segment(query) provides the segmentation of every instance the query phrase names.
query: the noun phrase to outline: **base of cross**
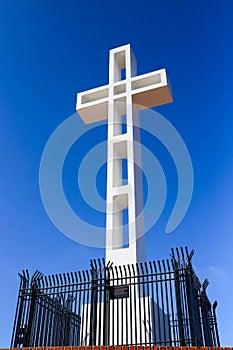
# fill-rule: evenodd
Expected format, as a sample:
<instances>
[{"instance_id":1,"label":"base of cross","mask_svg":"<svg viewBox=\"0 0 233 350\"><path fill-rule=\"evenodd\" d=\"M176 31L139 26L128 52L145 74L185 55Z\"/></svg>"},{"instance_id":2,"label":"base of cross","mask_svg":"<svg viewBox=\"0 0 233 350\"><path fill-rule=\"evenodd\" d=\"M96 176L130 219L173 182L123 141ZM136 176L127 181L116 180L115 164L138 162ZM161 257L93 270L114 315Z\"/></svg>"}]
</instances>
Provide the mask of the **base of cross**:
<instances>
[{"instance_id":1,"label":"base of cross","mask_svg":"<svg viewBox=\"0 0 233 350\"><path fill-rule=\"evenodd\" d=\"M153 300L150 296L139 297L139 295L134 295L133 286L129 290L127 287L119 288L113 287L113 293L111 294L117 293L117 297L110 305L109 313L110 317L109 324L109 331L108 342L109 346L121 344L151 344L155 343L156 339L160 339L160 345L167 345L171 340L169 318L157 304ZM85 304L83 310L84 329L80 332L85 336L81 339L80 344L87 345L91 343L90 338L91 334L90 329L90 323L88 321L88 315L90 315L91 304ZM131 299L132 303L127 303L126 308L121 306L118 299L123 293L127 293L131 295ZM97 303L97 314L104 319L104 303ZM101 338L101 327L97 327L96 339ZM141 294L138 289L135 294ZM134 308L130 307L130 304L134 305ZM162 320L160 326L158 320ZM116 328L116 324L120 324ZM163 322L163 328L161 325ZM136 333L135 330L139 330Z\"/></svg>"}]
</instances>

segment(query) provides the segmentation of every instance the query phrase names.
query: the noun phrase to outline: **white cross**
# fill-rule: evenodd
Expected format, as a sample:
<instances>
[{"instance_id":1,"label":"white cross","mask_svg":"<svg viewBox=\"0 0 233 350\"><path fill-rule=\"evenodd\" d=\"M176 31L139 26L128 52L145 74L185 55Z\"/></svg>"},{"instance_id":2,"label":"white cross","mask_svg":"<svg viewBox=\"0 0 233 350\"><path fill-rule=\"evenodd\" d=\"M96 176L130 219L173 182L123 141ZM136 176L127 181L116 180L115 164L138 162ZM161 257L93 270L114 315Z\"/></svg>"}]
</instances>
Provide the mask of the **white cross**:
<instances>
[{"instance_id":1,"label":"white cross","mask_svg":"<svg viewBox=\"0 0 233 350\"><path fill-rule=\"evenodd\" d=\"M110 261L117 265L136 263L145 260L142 183L141 158L138 111L144 109L153 107L172 102L172 98L165 69L159 70L136 77L136 60L129 44L115 49L110 50L109 67L109 84L77 94L77 111L86 124L108 119L108 145L107 168L107 192L106 215L106 261ZM124 226L127 230L127 233L123 227L123 210L128 211L128 225ZM123 174L124 170L123 159L126 165L127 172L125 185L123 181ZM124 114L126 119L126 130L122 130L122 118ZM126 235L128 244L124 245L124 235Z\"/></svg>"}]
</instances>

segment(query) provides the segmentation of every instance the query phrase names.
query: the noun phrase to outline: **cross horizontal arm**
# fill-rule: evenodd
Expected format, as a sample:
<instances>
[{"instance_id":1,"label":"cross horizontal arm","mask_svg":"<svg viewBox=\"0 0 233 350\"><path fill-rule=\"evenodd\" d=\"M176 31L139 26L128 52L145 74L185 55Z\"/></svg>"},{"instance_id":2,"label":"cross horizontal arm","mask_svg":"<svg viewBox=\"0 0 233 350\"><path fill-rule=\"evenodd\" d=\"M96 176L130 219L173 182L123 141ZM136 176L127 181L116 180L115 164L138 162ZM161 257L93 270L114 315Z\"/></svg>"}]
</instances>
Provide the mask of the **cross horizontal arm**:
<instances>
[{"instance_id":1,"label":"cross horizontal arm","mask_svg":"<svg viewBox=\"0 0 233 350\"><path fill-rule=\"evenodd\" d=\"M108 117L108 110L109 88L109 84L104 86L85 91L77 94L77 100L76 109L78 113L85 123L88 124L102 120L107 119Z\"/></svg>"},{"instance_id":2,"label":"cross horizontal arm","mask_svg":"<svg viewBox=\"0 0 233 350\"><path fill-rule=\"evenodd\" d=\"M130 92L132 95L132 100L138 110L140 110L157 106L168 103L173 101L165 68L157 71L130 78L131 86ZM103 120L108 118L109 85L105 85L105 86L92 89L84 92L78 93L77 98L77 104L76 108L83 121L87 124ZM126 79L113 83L114 98L120 102L121 98L126 96Z\"/></svg>"},{"instance_id":3,"label":"cross horizontal arm","mask_svg":"<svg viewBox=\"0 0 233 350\"><path fill-rule=\"evenodd\" d=\"M151 108L168 103L173 101L169 84L167 77L166 70L162 68L161 70L155 71L151 73L145 74L132 78L131 83L132 95L132 99L138 110L146 109L147 108Z\"/></svg>"}]
</instances>

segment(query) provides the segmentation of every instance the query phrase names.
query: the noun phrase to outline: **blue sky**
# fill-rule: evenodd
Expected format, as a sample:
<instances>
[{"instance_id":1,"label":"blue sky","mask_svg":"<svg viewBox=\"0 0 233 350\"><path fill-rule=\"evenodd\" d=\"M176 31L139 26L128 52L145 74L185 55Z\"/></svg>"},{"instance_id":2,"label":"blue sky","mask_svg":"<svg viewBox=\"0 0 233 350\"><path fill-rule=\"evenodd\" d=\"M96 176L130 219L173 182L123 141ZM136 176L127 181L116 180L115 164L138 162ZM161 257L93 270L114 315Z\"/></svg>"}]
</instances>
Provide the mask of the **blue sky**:
<instances>
[{"instance_id":1,"label":"blue sky","mask_svg":"<svg viewBox=\"0 0 233 350\"><path fill-rule=\"evenodd\" d=\"M104 250L82 246L70 240L57 230L48 218L41 201L39 187L39 168L42 152L49 137L59 124L75 112L76 92L107 84L108 80L108 50L131 42L137 60L139 74L166 67L173 89L174 102L156 109L176 127L188 147L193 164L195 181L192 201L187 214L178 228L170 235L165 234L164 229L175 199L177 185L174 166L165 151L155 140L151 144L145 134L142 142L149 145L163 166L168 182L168 197L164 212L156 225L146 235L147 259L168 258L171 247L184 246L195 249L194 266L201 280L207 277L210 282L208 293L211 300L220 302L217 311L222 345L232 345L233 283L232 233L233 185L232 91L233 71L232 17L233 5L231 1L202 0L139 1L119 1L115 3L106 1L42 0L26 1L0 0L0 7L0 142L1 156L0 179L0 213L1 233L0 256L1 285L0 292L0 347L9 347L18 287L18 272L27 267L31 273L37 268L46 274L87 268L91 258L104 256ZM67 195L71 204L75 201L76 188L73 171L78 153L70 153L70 165L64 173L64 181L67 185ZM85 215L91 222L93 215L85 207ZM96 135L96 142L106 136L103 130L101 136ZM88 139L83 142L83 147L94 140ZM104 224L104 216L100 216L100 224ZM103 193L103 182L99 190Z\"/></svg>"}]
</instances>

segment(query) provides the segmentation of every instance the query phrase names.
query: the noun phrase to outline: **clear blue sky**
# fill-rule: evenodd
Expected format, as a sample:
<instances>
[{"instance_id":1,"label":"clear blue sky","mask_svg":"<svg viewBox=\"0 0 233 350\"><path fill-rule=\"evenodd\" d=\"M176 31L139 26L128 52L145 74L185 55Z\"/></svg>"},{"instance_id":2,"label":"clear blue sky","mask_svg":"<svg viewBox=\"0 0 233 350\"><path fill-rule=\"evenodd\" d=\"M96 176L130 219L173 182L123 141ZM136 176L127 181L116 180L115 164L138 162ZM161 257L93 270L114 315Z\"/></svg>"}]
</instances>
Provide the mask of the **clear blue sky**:
<instances>
[{"instance_id":1,"label":"clear blue sky","mask_svg":"<svg viewBox=\"0 0 233 350\"><path fill-rule=\"evenodd\" d=\"M9 347L19 280L16 274L26 267L33 273L37 268L46 274L88 268L90 258L105 256L103 250L85 247L71 241L58 231L48 218L41 201L38 182L40 159L45 145L50 135L61 122L75 112L76 93L108 83L108 50L127 43L132 44L138 63L138 73L145 73L163 67L167 68L173 89L174 103L156 109L176 127L189 149L194 169L195 183L192 201L188 212L180 226L170 235L165 234L164 230L175 195L174 169L168 155L156 145L153 150L163 166L170 183L166 208L158 223L146 236L148 260L168 257L171 247L187 245L195 249L194 266L201 280L207 277L210 282L208 293L211 300L220 302L217 311L222 345L233 345L232 329L233 301L233 257L232 253L233 201L233 149L232 126L233 96L232 92L233 70L233 50L232 1L195 0L122 1L28 0L0 0L0 145L1 155L0 178L0 220L1 228L0 263L0 347ZM74 197L76 189L71 187L71 181L68 194ZM66 183L74 176L67 171ZM92 213L86 214L92 221Z\"/></svg>"}]
</instances>

